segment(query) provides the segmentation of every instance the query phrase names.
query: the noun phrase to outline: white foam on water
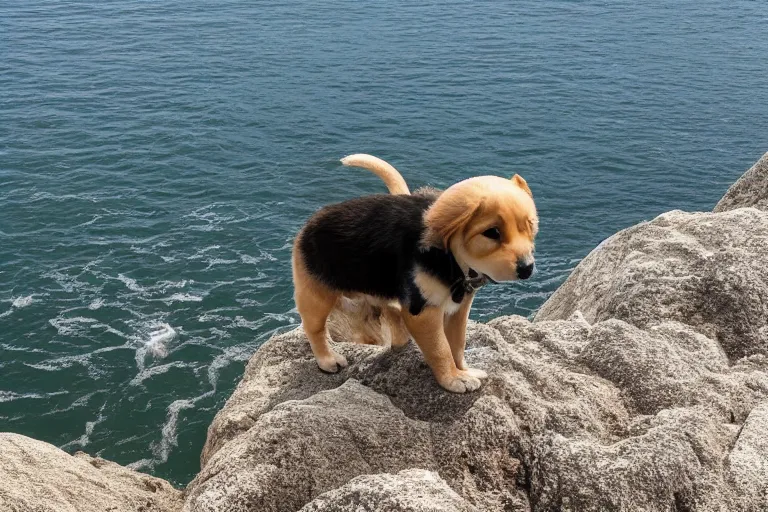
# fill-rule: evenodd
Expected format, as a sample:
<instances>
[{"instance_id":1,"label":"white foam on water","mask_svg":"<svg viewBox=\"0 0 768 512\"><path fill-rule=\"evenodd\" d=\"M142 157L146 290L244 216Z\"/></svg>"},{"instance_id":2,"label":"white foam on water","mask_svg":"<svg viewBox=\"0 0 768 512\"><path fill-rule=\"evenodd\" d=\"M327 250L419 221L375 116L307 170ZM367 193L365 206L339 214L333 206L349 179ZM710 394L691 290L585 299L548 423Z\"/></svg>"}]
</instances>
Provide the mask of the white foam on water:
<instances>
[{"instance_id":1,"label":"white foam on water","mask_svg":"<svg viewBox=\"0 0 768 512\"><path fill-rule=\"evenodd\" d=\"M150 444L154 457L150 459L146 458L127 465L127 467L134 470L153 469L156 465L166 463L173 448L178 447L177 432L178 422L181 411L194 408L195 404L200 400L212 395L214 391L210 391L191 399L182 399L176 400L169 405L166 420L161 429L161 438L158 442Z\"/></svg>"},{"instance_id":2,"label":"white foam on water","mask_svg":"<svg viewBox=\"0 0 768 512\"><path fill-rule=\"evenodd\" d=\"M260 250L260 255L256 257L246 254L240 253L239 255L242 263L249 264L257 264L263 261L268 261L272 262L278 260L272 254L264 250Z\"/></svg>"},{"instance_id":3,"label":"white foam on water","mask_svg":"<svg viewBox=\"0 0 768 512\"><path fill-rule=\"evenodd\" d=\"M72 317L68 318L58 317L49 320L49 324L56 328L59 335L65 336L82 335L95 325L92 324L99 324L96 319L84 317Z\"/></svg>"},{"instance_id":4,"label":"white foam on water","mask_svg":"<svg viewBox=\"0 0 768 512\"><path fill-rule=\"evenodd\" d=\"M38 363L22 363L26 366L43 371L53 372L72 367L74 364L80 364L87 370L90 377L96 379L103 377L107 370L91 363L91 359L93 355L119 350L131 350L134 348L126 344L121 345L104 347L85 354L69 355L46 360Z\"/></svg>"},{"instance_id":5,"label":"white foam on water","mask_svg":"<svg viewBox=\"0 0 768 512\"><path fill-rule=\"evenodd\" d=\"M60 270L54 270L43 273L41 277L52 279L66 292L73 292L78 289L85 287L87 283L79 282L76 276L70 276L61 272Z\"/></svg>"},{"instance_id":6,"label":"white foam on water","mask_svg":"<svg viewBox=\"0 0 768 512\"><path fill-rule=\"evenodd\" d=\"M188 293L176 293L171 296L161 300L169 304L175 302L201 302L204 297Z\"/></svg>"},{"instance_id":7,"label":"white foam on water","mask_svg":"<svg viewBox=\"0 0 768 512\"><path fill-rule=\"evenodd\" d=\"M13 307L19 309L26 307L35 302L34 295L29 295L27 296L21 296L13 299L12 304Z\"/></svg>"},{"instance_id":8,"label":"white foam on water","mask_svg":"<svg viewBox=\"0 0 768 512\"><path fill-rule=\"evenodd\" d=\"M34 193L30 198L31 201L51 200L58 202L75 199L78 200L84 200L92 202L98 202L98 199L88 194L69 194L57 195L45 191ZM61 168L68 168L67 164L56 165Z\"/></svg>"},{"instance_id":9,"label":"white foam on water","mask_svg":"<svg viewBox=\"0 0 768 512\"><path fill-rule=\"evenodd\" d=\"M264 317L254 321L247 320L243 317L238 315L235 318L230 327L240 327L256 331L262 327L266 320Z\"/></svg>"},{"instance_id":10,"label":"white foam on water","mask_svg":"<svg viewBox=\"0 0 768 512\"><path fill-rule=\"evenodd\" d=\"M204 224L191 224L187 226L187 229L202 231L218 231L224 229L218 225L223 223L227 223L235 218L230 215L220 215L211 209L218 207L216 204L211 204L196 210L184 216L184 218L191 218L206 223Z\"/></svg>"},{"instance_id":11,"label":"white foam on water","mask_svg":"<svg viewBox=\"0 0 768 512\"><path fill-rule=\"evenodd\" d=\"M230 335L227 331L219 329L215 327L213 327L209 329L210 333L220 339L228 338L231 336Z\"/></svg>"},{"instance_id":12,"label":"white foam on water","mask_svg":"<svg viewBox=\"0 0 768 512\"><path fill-rule=\"evenodd\" d=\"M129 382L129 386L137 386L143 384L144 381L158 375L161 375L174 368L185 368L189 366L189 364L181 362L172 362L170 363L143 369Z\"/></svg>"},{"instance_id":13,"label":"white foam on water","mask_svg":"<svg viewBox=\"0 0 768 512\"><path fill-rule=\"evenodd\" d=\"M198 318L198 322L227 322L231 321L231 318L222 315L214 314L211 312L207 312L202 314Z\"/></svg>"},{"instance_id":14,"label":"white foam on water","mask_svg":"<svg viewBox=\"0 0 768 512\"><path fill-rule=\"evenodd\" d=\"M76 446L81 448L87 446L90 442L90 435L93 433L94 427L105 420L105 416L103 415L103 411L106 405L106 403L100 408L98 416L94 421L86 422L84 435L63 445L59 448L65 449Z\"/></svg>"},{"instance_id":15,"label":"white foam on water","mask_svg":"<svg viewBox=\"0 0 768 512\"><path fill-rule=\"evenodd\" d=\"M217 385L220 370L228 366L232 363L238 361L248 361L255 351L258 345L255 343L246 343L239 345L225 348L221 354L217 355L208 367L207 372L209 382L215 392Z\"/></svg>"},{"instance_id":16,"label":"white foam on water","mask_svg":"<svg viewBox=\"0 0 768 512\"><path fill-rule=\"evenodd\" d=\"M122 274L118 274L117 279L125 284L127 288L133 291L142 293L146 290L139 285L135 279L126 276Z\"/></svg>"},{"instance_id":17,"label":"white foam on water","mask_svg":"<svg viewBox=\"0 0 768 512\"><path fill-rule=\"evenodd\" d=\"M0 343L0 348L7 351L23 352L30 353L49 353L41 349L24 347L19 347L11 345L4 343Z\"/></svg>"},{"instance_id":18,"label":"white foam on water","mask_svg":"<svg viewBox=\"0 0 768 512\"><path fill-rule=\"evenodd\" d=\"M70 393L67 391L60 391L48 393L19 393L12 391L6 391L0 390L0 403L9 402L17 400L28 399L42 399L50 397Z\"/></svg>"},{"instance_id":19,"label":"white foam on water","mask_svg":"<svg viewBox=\"0 0 768 512\"><path fill-rule=\"evenodd\" d=\"M105 301L101 298L96 298L98 299L95 299L88 305L88 309L93 310L97 310L101 308L105 303Z\"/></svg>"},{"instance_id":20,"label":"white foam on water","mask_svg":"<svg viewBox=\"0 0 768 512\"><path fill-rule=\"evenodd\" d=\"M150 332L150 339L148 345L165 344L176 336L176 332L168 323L164 323L159 325Z\"/></svg>"},{"instance_id":21,"label":"white foam on water","mask_svg":"<svg viewBox=\"0 0 768 512\"><path fill-rule=\"evenodd\" d=\"M287 314L275 313L264 313L264 317L268 319L274 320L280 322L284 322L293 323L294 319L291 315Z\"/></svg>"},{"instance_id":22,"label":"white foam on water","mask_svg":"<svg viewBox=\"0 0 768 512\"><path fill-rule=\"evenodd\" d=\"M41 414L41 416L46 416L53 415L73 410L77 408L86 406L92 397L99 393L105 392L108 390L98 390L86 394L78 398L68 406L62 409L53 409Z\"/></svg>"},{"instance_id":23,"label":"white foam on water","mask_svg":"<svg viewBox=\"0 0 768 512\"><path fill-rule=\"evenodd\" d=\"M194 255L187 257L188 260L192 260L201 259L206 256L204 254L212 250L217 250L222 247L219 245L212 245L206 247L202 249L198 249Z\"/></svg>"},{"instance_id":24,"label":"white foam on water","mask_svg":"<svg viewBox=\"0 0 768 512\"><path fill-rule=\"evenodd\" d=\"M208 270L215 266L220 265L228 265L232 264L237 263L237 260L229 259L217 258L213 258L208 260L208 265L205 270Z\"/></svg>"},{"instance_id":25,"label":"white foam on water","mask_svg":"<svg viewBox=\"0 0 768 512\"><path fill-rule=\"evenodd\" d=\"M168 355L168 343L176 337L177 333L175 329L166 323L155 323L150 328L148 334L148 339L144 338L144 342L136 351L135 359L140 372L144 370L145 366L145 359L147 355L151 355L154 359L162 359Z\"/></svg>"},{"instance_id":26,"label":"white foam on water","mask_svg":"<svg viewBox=\"0 0 768 512\"><path fill-rule=\"evenodd\" d=\"M164 292L171 288L183 288L189 284L193 284L196 282L191 279L183 279L179 281L169 281L165 280L157 283L151 288L161 290L159 291Z\"/></svg>"},{"instance_id":27,"label":"white foam on water","mask_svg":"<svg viewBox=\"0 0 768 512\"><path fill-rule=\"evenodd\" d=\"M251 298L245 297L237 297L235 299L238 304L244 307L259 307L263 305L263 303L257 300Z\"/></svg>"},{"instance_id":28,"label":"white foam on water","mask_svg":"<svg viewBox=\"0 0 768 512\"><path fill-rule=\"evenodd\" d=\"M91 225L103 217L103 216L99 214L95 214L93 218L89 221L80 224L74 227L81 227Z\"/></svg>"}]
</instances>

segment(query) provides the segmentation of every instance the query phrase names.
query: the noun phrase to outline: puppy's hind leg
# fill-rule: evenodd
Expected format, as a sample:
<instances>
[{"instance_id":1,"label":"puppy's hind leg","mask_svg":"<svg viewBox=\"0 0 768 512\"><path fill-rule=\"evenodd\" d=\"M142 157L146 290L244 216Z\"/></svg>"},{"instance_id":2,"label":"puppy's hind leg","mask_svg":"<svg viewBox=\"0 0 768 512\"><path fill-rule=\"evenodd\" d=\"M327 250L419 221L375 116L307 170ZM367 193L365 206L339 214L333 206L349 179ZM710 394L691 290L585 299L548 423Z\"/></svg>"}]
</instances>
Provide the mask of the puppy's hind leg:
<instances>
[{"instance_id":1,"label":"puppy's hind leg","mask_svg":"<svg viewBox=\"0 0 768 512\"><path fill-rule=\"evenodd\" d=\"M402 309L391 305L387 305L383 312L382 319L382 326L387 325L389 332L390 347L395 350L400 349L406 346L410 340L410 335L402 317Z\"/></svg>"},{"instance_id":2,"label":"puppy's hind leg","mask_svg":"<svg viewBox=\"0 0 768 512\"><path fill-rule=\"evenodd\" d=\"M328 317L340 297L340 293L329 289L311 277L305 270L301 262L294 258L294 270L295 300L298 311L301 317L304 330L309 340L312 351L321 370L330 373L335 373L348 365L346 358L333 350L329 343L326 325Z\"/></svg>"}]
</instances>

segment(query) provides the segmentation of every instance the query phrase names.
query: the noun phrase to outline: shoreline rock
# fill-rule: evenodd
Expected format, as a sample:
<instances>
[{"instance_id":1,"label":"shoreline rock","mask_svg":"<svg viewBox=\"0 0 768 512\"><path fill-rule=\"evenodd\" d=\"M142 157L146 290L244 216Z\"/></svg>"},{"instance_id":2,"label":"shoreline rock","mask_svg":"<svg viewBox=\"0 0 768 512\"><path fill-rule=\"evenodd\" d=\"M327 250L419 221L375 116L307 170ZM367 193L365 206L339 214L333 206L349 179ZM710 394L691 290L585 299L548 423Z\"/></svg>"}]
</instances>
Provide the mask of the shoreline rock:
<instances>
[{"instance_id":1,"label":"shoreline rock","mask_svg":"<svg viewBox=\"0 0 768 512\"><path fill-rule=\"evenodd\" d=\"M13 433L0 433L0 512L92 512L117 511L167 512L178 511L182 505L182 492L174 488L167 481L131 470L110 461L92 457L82 452L71 455L47 443Z\"/></svg>"},{"instance_id":2,"label":"shoreline rock","mask_svg":"<svg viewBox=\"0 0 768 512\"><path fill-rule=\"evenodd\" d=\"M729 208L715 213L671 212L613 235L585 258L531 322L521 317L503 317L469 326L467 358L471 365L488 371L490 379L476 394L452 395L439 390L413 344L399 352L386 352L376 347L336 344L352 364L343 373L331 376L318 372L301 329L271 339L254 355L237 390L212 423L202 458L203 470L186 490L185 512L204 512L230 507L234 510L345 510L353 491L359 503L392 503L409 492L388 484L405 470L434 472L462 501L439 510L463 510L464 503L479 510L767 510L768 490L765 475L768 452L758 433L767 429L768 379L768 212L751 206L762 204L754 176L763 171L760 163L727 193ZM402 507L419 511L423 500ZM287 440L290 451L274 440ZM359 482L371 482L370 493Z\"/></svg>"}]
</instances>

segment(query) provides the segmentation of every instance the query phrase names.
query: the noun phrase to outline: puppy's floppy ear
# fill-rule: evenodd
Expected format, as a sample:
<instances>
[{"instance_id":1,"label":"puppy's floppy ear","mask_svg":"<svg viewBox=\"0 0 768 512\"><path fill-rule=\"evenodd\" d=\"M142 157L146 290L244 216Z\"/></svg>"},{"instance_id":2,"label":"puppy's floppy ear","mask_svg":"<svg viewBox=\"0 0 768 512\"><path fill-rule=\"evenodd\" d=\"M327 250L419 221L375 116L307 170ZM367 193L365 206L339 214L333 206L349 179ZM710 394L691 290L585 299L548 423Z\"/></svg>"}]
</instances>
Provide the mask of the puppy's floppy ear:
<instances>
[{"instance_id":1,"label":"puppy's floppy ear","mask_svg":"<svg viewBox=\"0 0 768 512\"><path fill-rule=\"evenodd\" d=\"M522 178L519 174L515 174L511 179L514 183L531 197L533 197L530 189L527 184L526 180Z\"/></svg>"},{"instance_id":2,"label":"puppy's floppy ear","mask_svg":"<svg viewBox=\"0 0 768 512\"><path fill-rule=\"evenodd\" d=\"M480 209L482 205L482 198L475 196L470 196L455 194L443 194L425 214L426 233L422 243L427 246L441 246L445 249L449 248L450 239L468 223Z\"/></svg>"}]
</instances>

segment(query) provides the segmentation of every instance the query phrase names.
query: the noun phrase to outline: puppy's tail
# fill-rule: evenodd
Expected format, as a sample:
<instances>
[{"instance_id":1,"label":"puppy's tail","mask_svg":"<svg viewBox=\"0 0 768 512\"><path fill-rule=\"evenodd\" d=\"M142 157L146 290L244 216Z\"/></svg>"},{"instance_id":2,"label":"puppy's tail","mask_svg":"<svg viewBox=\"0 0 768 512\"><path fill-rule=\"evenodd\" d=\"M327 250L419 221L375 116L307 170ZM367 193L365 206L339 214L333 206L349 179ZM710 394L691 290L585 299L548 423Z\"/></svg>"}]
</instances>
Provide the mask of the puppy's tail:
<instances>
[{"instance_id":1,"label":"puppy's tail","mask_svg":"<svg viewBox=\"0 0 768 512\"><path fill-rule=\"evenodd\" d=\"M392 195L402 194L409 195L410 193L408 186L401 174L391 165L385 161L372 155L364 154L353 154L341 159L341 163L346 166L360 167L371 171L383 180L389 191Z\"/></svg>"}]
</instances>

